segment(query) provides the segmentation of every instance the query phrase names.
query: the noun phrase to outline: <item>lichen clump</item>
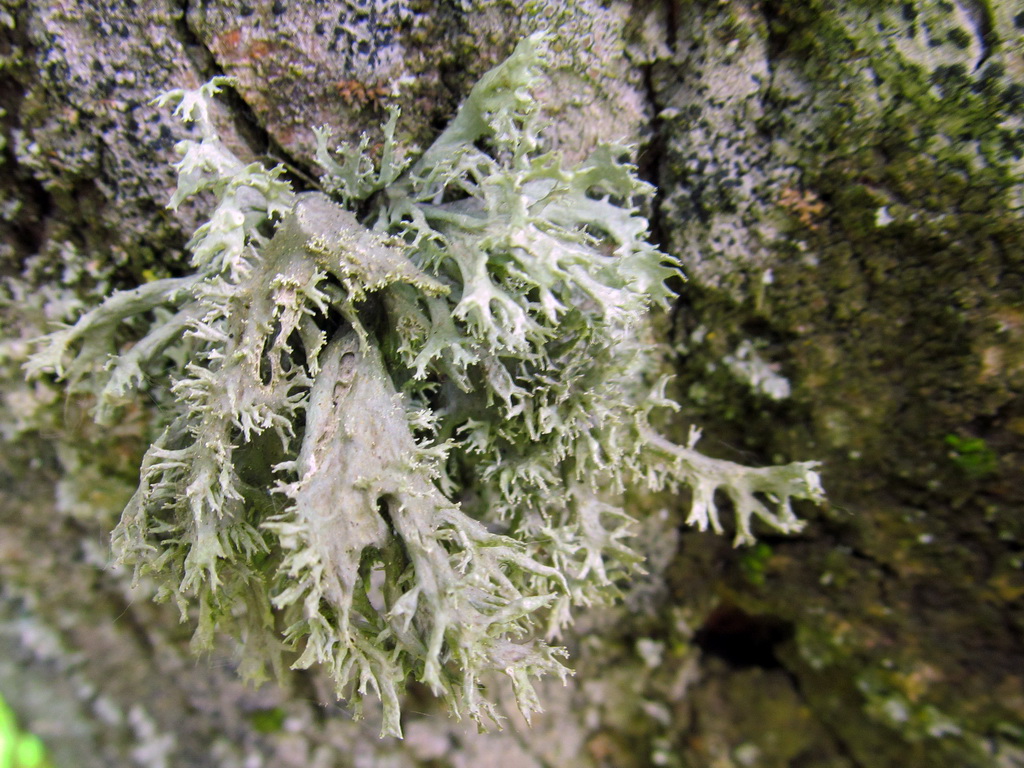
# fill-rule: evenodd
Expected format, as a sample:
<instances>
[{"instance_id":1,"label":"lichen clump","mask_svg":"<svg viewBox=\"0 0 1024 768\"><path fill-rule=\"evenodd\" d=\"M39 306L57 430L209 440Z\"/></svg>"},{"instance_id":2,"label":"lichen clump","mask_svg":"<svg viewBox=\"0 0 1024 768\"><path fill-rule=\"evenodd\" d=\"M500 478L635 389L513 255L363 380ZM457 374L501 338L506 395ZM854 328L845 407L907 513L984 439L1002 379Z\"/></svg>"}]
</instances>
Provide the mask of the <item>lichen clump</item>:
<instances>
[{"instance_id":1,"label":"lichen clump","mask_svg":"<svg viewBox=\"0 0 1024 768\"><path fill-rule=\"evenodd\" d=\"M326 130L318 133L323 192L295 193L279 168L242 164L218 139L207 110L224 79L161 97L200 130L201 141L182 141L179 184L171 206L199 192L213 193L218 206L189 244L194 272L116 294L43 342L30 365L96 397L96 418L110 421L131 394L169 377L170 389L153 389L167 422L143 460L139 486L113 535L115 554L186 609L198 605L197 643L207 645L216 629L242 638L244 674L258 677L285 652L298 651L297 668L322 663L353 706L372 693L383 701L384 733L400 735L399 702L406 680L415 677L447 700L452 712L482 721L498 718L480 678L489 669L507 673L526 716L540 707L530 679L567 671L552 641L571 619L571 608L616 596L615 583L642 559L626 543L630 518L614 501L629 484L692 489L691 523L721 531L715 495L724 492L736 512L736 542L750 542L754 516L781 532L799 530L791 498L820 499L820 484L811 462L756 469L704 457L690 445L678 446L658 435L648 422L651 409L666 405L662 382L647 382L653 351L640 338L647 313L666 304L675 261L649 244L638 206L653 190L637 178L623 146L603 146L574 168L541 146L534 87L542 77L543 36L532 36L475 87L446 131L419 156L395 142L397 111L384 124L384 144L332 147Z\"/></svg>"}]
</instances>

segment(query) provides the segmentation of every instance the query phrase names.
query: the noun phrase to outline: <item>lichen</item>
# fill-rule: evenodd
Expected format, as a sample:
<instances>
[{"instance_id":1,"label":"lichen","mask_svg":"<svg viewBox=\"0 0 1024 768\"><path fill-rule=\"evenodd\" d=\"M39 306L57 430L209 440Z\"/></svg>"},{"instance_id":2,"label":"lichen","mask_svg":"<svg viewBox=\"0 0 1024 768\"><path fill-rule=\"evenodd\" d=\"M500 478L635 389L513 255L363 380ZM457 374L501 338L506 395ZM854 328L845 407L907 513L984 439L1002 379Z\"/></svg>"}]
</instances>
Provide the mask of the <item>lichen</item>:
<instances>
[{"instance_id":1,"label":"lichen","mask_svg":"<svg viewBox=\"0 0 1024 768\"><path fill-rule=\"evenodd\" d=\"M642 558L627 545L630 517L617 501L628 486L692 490L689 523L722 532L718 497L731 501L737 543L753 542L754 519L784 533L801 529L791 500L823 496L813 462L752 469L697 453L698 429L683 446L662 438L649 421L652 410L669 405L662 381L649 381L654 352L642 334L650 311L666 306L676 262L650 244L640 208L653 189L638 179L624 146L602 145L576 165L543 146L536 93L542 90L545 37L534 34L477 84L446 130L418 157L394 140L397 112L388 117L376 161L365 146L333 148L328 131L316 134L325 192L294 192L280 168L243 163L219 140L208 108L225 79L162 97L202 138L182 142L174 205L203 192L218 205L189 243L193 274L159 279L116 294L43 340L30 361L31 374L63 378L69 391L95 397L97 420L112 423L138 392L147 392L163 414L163 429L143 458L139 485L113 535L118 559L157 581L161 596L198 611L196 644L206 648L217 630L243 638L242 673L258 679L294 650L296 668L322 664L357 712L363 698L375 694L384 704L383 733L400 735L399 703L407 679L418 679L447 701L452 712L484 723L498 716L480 677L490 669L508 674L524 716L541 708L530 679L543 674L566 675L562 649L549 644L571 620L572 608L610 599Z\"/></svg>"}]
</instances>

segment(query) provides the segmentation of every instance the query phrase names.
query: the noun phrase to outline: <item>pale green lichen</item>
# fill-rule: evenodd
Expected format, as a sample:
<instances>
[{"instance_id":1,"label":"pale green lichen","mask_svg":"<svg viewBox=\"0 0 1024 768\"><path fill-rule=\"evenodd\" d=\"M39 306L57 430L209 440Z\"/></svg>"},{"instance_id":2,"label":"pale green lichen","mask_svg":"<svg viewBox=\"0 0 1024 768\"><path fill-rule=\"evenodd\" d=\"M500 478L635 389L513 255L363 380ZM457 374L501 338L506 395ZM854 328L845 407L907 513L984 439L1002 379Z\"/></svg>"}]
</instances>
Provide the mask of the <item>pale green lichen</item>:
<instances>
[{"instance_id":1,"label":"pale green lichen","mask_svg":"<svg viewBox=\"0 0 1024 768\"><path fill-rule=\"evenodd\" d=\"M224 80L162 97L201 130L201 141L184 141L174 205L198 192L211 191L219 204L190 243L194 275L158 280L117 294L45 340L30 363L33 371L53 373L96 398L96 418L111 421L126 397L158 377L174 381L159 403L170 417L143 461L139 486L113 535L116 554L186 608L199 605L197 643L206 645L215 629L231 631L244 640L243 672L255 677L287 647L300 652L295 667L323 664L354 707L371 692L384 702L384 733L400 734L399 699L410 675L447 700L453 713L483 721L498 718L480 678L489 669L507 673L526 716L540 707L530 679L545 673L565 675L561 650L535 637L546 625L549 641L569 622L571 608L616 596L615 582L642 559L627 546L629 515L613 502L628 485L692 489L691 524L722 530L715 495L721 490L735 508L737 544L753 541L753 517L784 533L800 529L791 498L821 499L820 483L811 462L755 469L705 457L695 450L697 430L685 447L666 441L648 422L652 408L668 405L662 384L645 381L654 356L640 335L649 310L666 305L675 262L646 241L647 223L636 207L652 189L637 178L624 146L603 146L572 168L541 146L534 97L545 40L535 34L476 86L447 130L416 159L394 140L398 113L391 113L376 163L367 142L333 151L327 132L317 134L324 189L364 215L362 220L320 192L294 194L279 169L243 164L216 138L206 107Z\"/></svg>"}]
</instances>

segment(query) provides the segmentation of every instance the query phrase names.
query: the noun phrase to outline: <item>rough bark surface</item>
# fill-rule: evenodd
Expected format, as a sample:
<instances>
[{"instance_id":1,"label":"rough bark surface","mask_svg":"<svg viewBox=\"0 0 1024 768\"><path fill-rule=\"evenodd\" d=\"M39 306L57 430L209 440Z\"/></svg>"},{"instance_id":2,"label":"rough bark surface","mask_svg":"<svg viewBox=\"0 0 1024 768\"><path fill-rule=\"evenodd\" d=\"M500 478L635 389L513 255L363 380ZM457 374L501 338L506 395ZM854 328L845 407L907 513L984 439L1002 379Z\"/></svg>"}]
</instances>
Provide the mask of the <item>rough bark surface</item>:
<instances>
[{"instance_id":1,"label":"rough bark surface","mask_svg":"<svg viewBox=\"0 0 1024 768\"><path fill-rule=\"evenodd\" d=\"M63 766L714 766L1024 766L1024 497L1019 482L1024 465L1024 12L1007 0L641 2L319 2L121 0L0 3L0 98L4 171L0 180L0 273L11 281L2 310L0 413L0 691ZM426 145L479 75L506 56L520 36L545 27L556 34L550 137L572 156L603 139L625 139L639 146L641 167L660 191L652 217L662 246L683 258L689 280L663 333L675 349L682 417L706 427L705 448L747 463L823 459L829 507L803 510L810 523L802 534L734 551L727 540L683 530L679 499L635 499L649 570L616 609L580 617L569 640L576 678L541 691L547 710L529 729L511 710L506 730L485 735L450 720L425 690L410 691L403 742L378 739L374 712L355 723L315 671L254 690L237 682L231 647L199 659L188 650L190 627L108 563L108 534L135 482L150 423L141 409L114 429L101 430L54 385L22 383L28 340L112 290L183 270L183 244L201 211L166 212L180 126L149 101L158 93L228 73L240 82L218 119L239 154L287 161L299 180L313 176L311 128L327 123L339 138L377 130L385 104L400 104L407 139Z\"/></svg>"}]
</instances>

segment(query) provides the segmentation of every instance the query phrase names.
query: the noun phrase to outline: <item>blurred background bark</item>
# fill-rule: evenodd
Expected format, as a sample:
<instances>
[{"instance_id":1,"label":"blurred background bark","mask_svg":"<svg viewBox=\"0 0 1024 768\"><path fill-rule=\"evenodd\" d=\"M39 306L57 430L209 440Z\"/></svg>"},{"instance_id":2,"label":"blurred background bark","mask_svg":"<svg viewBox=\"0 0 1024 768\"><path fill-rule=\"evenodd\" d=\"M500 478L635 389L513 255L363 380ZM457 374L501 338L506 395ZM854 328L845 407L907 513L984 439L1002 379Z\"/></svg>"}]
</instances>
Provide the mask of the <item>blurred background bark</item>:
<instances>
[{"instance_id":1,"label":"blurred background bark","mask_svg":"<svg viewBox=\"0 0 1024 768\"><path fill-rule=\"evenodd\" d=\"M589 766L779 767L1024 766L1024 450L1024 13L1009 0L721 0L496 2L488 0L291 0L1 0L0 5L0 101L4 168L0 180L0 271L4 279L0 383L0 693L48 745L56 766ZM654 238L686 264L675 313L655 323L677 373L678 434L691 422L705 428L704 451L751 464L821 458L830 504L805 510L806 532L744 549L682 527L685 498L633 498L648 566L620 606L579 616L568 642L577 674L567 686L545 685L546 712L528 728L510 709L506 730L485 734L449 719L428 693L413 685L405 709L406 741L378 740L374 713L355 723L318 673L294 673L280 686L246 689L236 678L229 643L211 657L193 657L176 609L131 592L128 576L109 565L107 536L134 484L148 429L144 408L110 431L91 425L85 404L20 376L29 340L114 290L187 269L183 246L203 210L166 211L181 125L149 102L158 93L228 73L239 81L219 116L224 136L242 156L289 163L298 184L314 177L311 128L327 123L339 138L375 135L387 104L400 104L404 137L425 147L477 79L537 28L553 31L552 78L545 94L552 142L576 159L602 139L634 143L641 173L660 190L650 212Z\"/></svg>"}]
</instances>

